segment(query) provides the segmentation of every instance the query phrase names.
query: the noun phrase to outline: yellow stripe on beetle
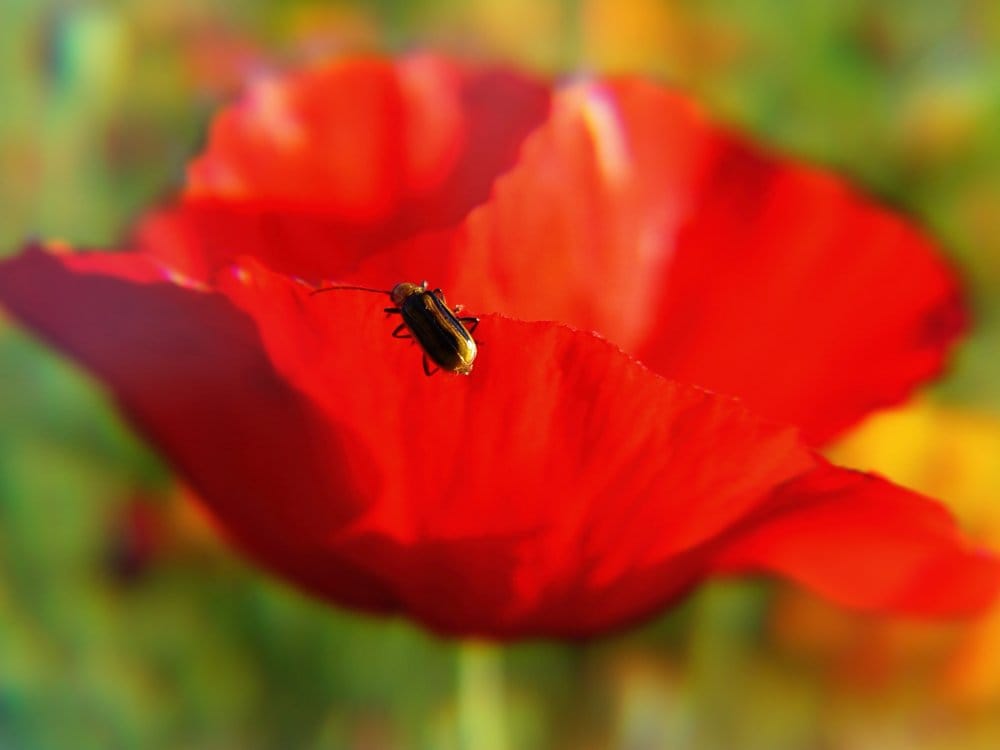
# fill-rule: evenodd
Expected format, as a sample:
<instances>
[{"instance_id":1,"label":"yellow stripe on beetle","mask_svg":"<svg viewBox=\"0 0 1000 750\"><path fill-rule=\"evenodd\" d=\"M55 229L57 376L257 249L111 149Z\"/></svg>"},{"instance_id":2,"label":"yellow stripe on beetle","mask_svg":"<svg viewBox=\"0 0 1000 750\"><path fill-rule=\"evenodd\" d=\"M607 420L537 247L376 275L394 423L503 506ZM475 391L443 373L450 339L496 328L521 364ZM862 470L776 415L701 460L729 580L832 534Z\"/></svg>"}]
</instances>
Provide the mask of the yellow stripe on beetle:
<instances>
[{"instance_id":1,"label":"yellow stripe on beetle","mask_svg":"<svg viewBox=\"0 0 1000 750\"><path fill-rule=\"evenodd\" d=\"M413 338L423 349L423 368L428 376L440 369L457 374L466 375L471 373L477 353L477 346L472 336L479 322L477 317L458 317L461 307L449 310L441 289L428 290L428 285L425 281L420 284L401 282L388 291L356 286L335 286L316 289L312 294L336 290L355 290L387 294L394 306L385 308L385 312L400 315L403 322L390 334L396 338ZM430 362L437 366L431 370Z\"/></svg>"}]
</instances>

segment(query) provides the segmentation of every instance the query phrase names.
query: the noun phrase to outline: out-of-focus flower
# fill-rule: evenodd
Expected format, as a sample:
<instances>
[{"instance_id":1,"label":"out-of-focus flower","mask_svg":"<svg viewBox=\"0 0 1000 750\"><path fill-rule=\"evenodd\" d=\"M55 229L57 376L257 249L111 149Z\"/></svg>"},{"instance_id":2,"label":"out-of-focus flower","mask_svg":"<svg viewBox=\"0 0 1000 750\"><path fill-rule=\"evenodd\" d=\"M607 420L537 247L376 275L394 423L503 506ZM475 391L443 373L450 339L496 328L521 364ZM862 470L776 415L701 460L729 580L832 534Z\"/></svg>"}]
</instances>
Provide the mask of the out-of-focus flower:
<instances>
[{"instance_id":1,"label":"out-of-focus flower","mask_svg":"<svg viewBox=\"0 0 1000 750\"><path fill-rule=\"evenodd\" d=\"M108 572L112 579L124 585L139 583L159 564L185 559L198 563L211 559L221 550L213 518L205 514L201 506L184 485L174 485L167 494L137 490L120 505L109 520L105 560Z\"/></svg>"},{"instance_id":2,"label":"out-of-focus flower","mask_svg":"<svg viewBox=\"0 0 1000 750\"><path fill-rule=\"evenodd\" d=\"M610 69L624 69L643 66L654 60L665 57L676 67L680 67L685 37L680 31L682 24L678 7L653 0L627 0L621 3L610 0L585 0L581 10L581 34L587 59L597 60Z\"/></svg>"},{"instance_id":3,"label":"out-of-focus flower","mask_svg":"<svg viewBox=\"0 0 1000 750\"><path fill-rule=\"evenodd\" d=\"M843 603L868 609L939 615L978 612L997 589L997 562L966 544L940 505L878 478L833 467L808 447L841 431L875 406L902 400L917 383L937 373L964 320L954 280L924 237L829 174L770 156L714 125L683 96L638 79L578 80L554 87L514 72L416 56L399 62L358 58L260 82L215 120L207 150L192 163L183 196L140 222L130 253L54 254L34 249L0 267L0 298L18 318L89 367L192 486L233 541L255 559L322 597L371 612L403 612L442 632L502 636L593 634L648 616L711 575L770 570ZM357 291L310 296L317 283L380 287L427 278L480 315L480 354L471 377L423 376L416 351L390 336L382 301Z\"/></svg>"},{"instance_id":4,"label":"out-of-focus flower","mask_svg":"<svg viewBox=\"0 0 1000 750\"><path fill-rule=\"evenodd\" d=\"M163 548L166 534L162 510L151 500L138 493L126 501L112 521L108 540L107 559L108 571L115 580L125 585L129 585L141 580Z\"/></svg>"}]
</instances>

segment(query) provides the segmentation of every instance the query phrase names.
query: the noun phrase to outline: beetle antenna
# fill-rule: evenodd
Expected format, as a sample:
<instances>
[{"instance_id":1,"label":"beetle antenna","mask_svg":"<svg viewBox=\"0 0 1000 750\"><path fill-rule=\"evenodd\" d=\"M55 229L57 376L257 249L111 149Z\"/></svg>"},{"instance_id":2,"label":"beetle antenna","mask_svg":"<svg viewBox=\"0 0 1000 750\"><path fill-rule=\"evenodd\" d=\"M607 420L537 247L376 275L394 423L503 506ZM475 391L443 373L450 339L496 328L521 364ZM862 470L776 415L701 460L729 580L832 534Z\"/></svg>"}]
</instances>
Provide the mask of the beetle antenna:
<instances>
[{"instance_id":1,"label":"beetle antenna","mask_svg":"<svg viewBox=\"0 0 1000 750\"><path fill-rule=\"evenodd\" d=\"M337 290L348 290L363 291L382 294L390 294L390 291L360 286L329 286L315 289L310 292L310 295L314 295L319 293Z\"/></svg>"}]
</instances>

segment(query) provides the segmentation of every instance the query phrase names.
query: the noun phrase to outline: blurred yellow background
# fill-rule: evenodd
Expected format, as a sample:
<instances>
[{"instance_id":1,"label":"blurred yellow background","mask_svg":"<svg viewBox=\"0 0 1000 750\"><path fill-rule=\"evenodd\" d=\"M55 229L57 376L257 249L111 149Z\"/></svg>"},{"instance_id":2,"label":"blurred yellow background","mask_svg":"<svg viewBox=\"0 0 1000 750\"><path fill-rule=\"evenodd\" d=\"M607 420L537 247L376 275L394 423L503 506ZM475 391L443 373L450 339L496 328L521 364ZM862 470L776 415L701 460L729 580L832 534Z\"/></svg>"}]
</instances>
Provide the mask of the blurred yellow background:
<instances>
[{"instance_id":1,"label":"blurred yellow background","mask_svg":"<svg viewBox=\"0 0 1000 750\"><path fill-rule=\"evenodd\" d=\"M0 319L0 748L514 748L927 749L1000 747L1000 611L973 624L951 625L878 620L844 612L796 590L758 581L712 585L644 628L589 644L529 644L499 648L441 642L404 622L367 619L323 607L250 569L219 544L154 455L125 428L99 389L82 373ZM775 148L836 168L927 226L942 242L966 279L977 324L947 377L906 408L874 417L831 451L836 460L880 473L949 502L972 533L1000 547L1000 4L989 1L701 0L436 0L353 2L0 0L0 253L11 254L29 237L61 238L77 246L114 246L136 214L178 184L214 110L253 72L351 51L427 49L504 60L539 71L638 72L692 91L718 117Z\"/></svg>"}]
</instances>

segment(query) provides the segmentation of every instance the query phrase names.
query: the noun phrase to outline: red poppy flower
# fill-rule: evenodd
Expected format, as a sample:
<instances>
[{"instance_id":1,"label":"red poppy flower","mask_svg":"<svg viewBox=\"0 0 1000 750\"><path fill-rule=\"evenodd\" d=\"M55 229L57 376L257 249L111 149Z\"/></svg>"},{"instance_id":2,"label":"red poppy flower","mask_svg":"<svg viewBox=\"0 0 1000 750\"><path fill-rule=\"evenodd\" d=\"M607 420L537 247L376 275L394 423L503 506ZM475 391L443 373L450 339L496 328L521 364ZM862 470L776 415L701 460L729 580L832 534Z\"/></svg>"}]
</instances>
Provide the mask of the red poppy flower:
<instances>
[{"instance_id":1,"label":"red poppy flower","mask_svg":"<svg viewBox=\"0 0 1000 750\"><path fill-rule=\"evenodd\" d=\"M826 173L768 155L712 124L685 97L637 79L573 81L554 87L518 74L422 57L399 61L351 60L260 83L215 121L207 149L191 166L184 195L141 222L129 253L56 254L35 248L0 266L0 298L15 316L91 369L203 500L221 527L248 555L315 594L368 612L403 612L444 633L506 636L595 634L653 613L710 575L765 571L784 575L849 606L949 616L981 610L997 592L998 563L964 541L940 505L878 478L832 467L807 446L830 437L876 406L897 401L938 369L964 321L954 279L922 235ZM360 291L309 295L317 283L384 287L427 278L481 317L478 358L471 376L423 375L419 349L392 337L383 299Z\"/></svg>"}]
</instances>

